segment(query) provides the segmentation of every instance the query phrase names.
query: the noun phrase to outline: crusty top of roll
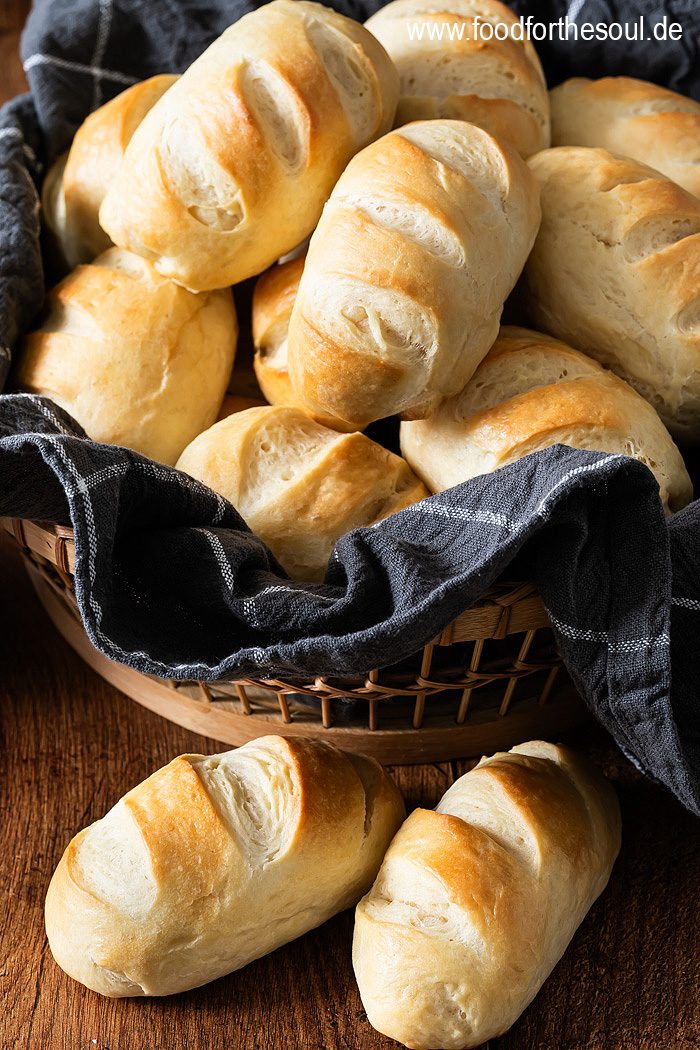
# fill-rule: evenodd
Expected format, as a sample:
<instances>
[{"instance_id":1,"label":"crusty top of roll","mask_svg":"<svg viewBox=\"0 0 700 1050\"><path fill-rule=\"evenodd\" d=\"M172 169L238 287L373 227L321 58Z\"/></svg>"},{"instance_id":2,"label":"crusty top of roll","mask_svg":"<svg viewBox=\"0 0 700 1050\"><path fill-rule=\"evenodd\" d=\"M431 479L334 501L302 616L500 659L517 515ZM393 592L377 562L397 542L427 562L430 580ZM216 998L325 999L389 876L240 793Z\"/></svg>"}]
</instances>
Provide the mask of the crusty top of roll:
<instances>
[{"instance_id":1,"label":"crusty top of roll","mask_svg":"<svg viewBox=\"0 0 700 1050\"><path fill-rule=\"evenodd\" d=\"M454 118L475 123L498 138L505 138L524 158L550 145L549 105L545 78L536 51L522 31L519 19L499 0L449 0L445 3L428 0L394 0L371 17L365 24L382 43L398 70L401 83L395 126L417 119ZM510 33L501 41L495 37L495 26L506 26ZM492 30L492 39L484 40L485 29L480 32L475 19Z\"/></svg>"},{"instance_id":2,"label":"crusty top of roll","mask_svg":"<svg viewBox=\"0 0 700 1050\"><path fill-rule=\"evenodd\" d=\"M402 454L434 493L512 462L532 452L560 443L574 447L629 455L648 465L659 483L661 500L667 512L679 510L692 499L692 485L680 453L653 407L622 380L590 358L555 339L523 328L504 327L492 348L462 392L444 402L429 419L404 423L401 427Z\"/></svg>"},{"instance_id":3,"label":"crusty top of roll","mask_svg":"<svg viewBox=\"0 0 700 1050\"><path fill-rule=\"evenodd\" d=\"M240 967L309 930L355 902L374 877L389 839L406 813L398 790L375 760L348 754L322 742L267 736L220 755L181 755L129 792L103 818L78 834L67 848L51 881L46 902L46 928L55 960L75 979L108 996L165 995L196 987Z\"/></svg>"},{"instance_id":4,"label":"crusty top of roll","mask_svg":"<svg viewBox=\"0 0 700 1050\"><path fill-rule=\"evenodd\" d=\"M551 91L552 131L552 145L601 147L619 154L627 155L658 170L700 198L700 103L652 83L628 77L607 77L597 80L576 77L566 81Z\"/></svg>"},{"instance_id":5,"label":"crusty top of roll","mask_svg":"<svg viewBox=\"0 0 700 1050\"><path fill-rule=\"evenodd\" d=\"M194 440L181 456L176 466L220 493L236 507L254 533L262 537L290 576L311 581L322 580L335 541L352 528L369 525L429 495L427 490L402 459L359 433L341 434L322 425L301 409L280 406L250 409L228 417Z\"/></svg>"},{"instance_id":6,"label":"crusty top of roll","mask_svg":"<svg viewBox=\"0 0 700 1050\"><path fill-rule=\"evenodd\" d=\"M75 418L93 440L127 446L161 462L173 464L189 441L214 422L226 390L235 354L238 330L234 302L229 289L195 295L160 276L148 262L122 249L112 248L87 265L78 267L48 294L42 326L22 340L13 379L16 388L48 396Z\"/></svg>"},{"instance_id":7,"label":"crusty top of roll","mask_svg":"<svg viewBox=\"0 0 700 1050\"><path fill-rule=\"evenodd\" d=\"M542 225L525 270L524 292L528 309L536 326L562 339L610 367L652 403L676 439L700 441L700 200L656 171L636 161L598 149L563 146L536 154L527 162L542 187Z\"/></svg>"},{"instance_id":8,"label":"crusty top of roll","mask_svg":"<svg viewBox=\"0 0 700 1050\"><path fill-rule=\"evenodd\" d=\"M483 760L449 789L434 812L418 808L407 819L391 843L373 888L358 904L352 957L363 1003L373 1027L415 1050L467 1050L504 1033L531 1001L562 954L587 911L606 885L620 845L620 813L614 790L594 767L565 748L534 740Z\"/></svg>"},{"instance_id":9,"label":"crusty top of roll","mask_svg":"<svg viewBox=\"0 0 700 1050\"><path fill-rule=\"evenodd\" d=\"M290 375L297 394L314 412L326 411L361 429L373 420L394 414L416 419L429 414L444 397L460 391L496 338L503 302L514 285L533 242L539 222L538 191L526 165L514 151L475 126L461 121L424 121L399 128L362 151L349 165L333 192L311 241L290 323L288 356Z\"/></svg>"},{"instance_id":10,"label":"crusty top of roll","mask_svg":"<svg viewBox=\"0 0 700 1050\"><path fill-rule=\"evenodd\" d=\"M176 75L160 74L130 87L89 115L76 133L69 151L61 156L49 170L42 186L42 214L58 244L66 271L82 263L87 263L111 245L110 239L100 226L98 220L99 209L108 187L117 170L127 145L140 122L154 104L177 79Z\"/></svg>"},{"instance_id":11,"label":"crusty top of roll","mask_svg":"<svg viewBox=\"0 0 700 1050\"><path fill-rule=\"evenodd\" d=\"M160 272L195 290L223 287L257 274L302 241L314 229L325 200L352 154L392 125L398 93L398 75L379 42L358 23L310 0L274 0L237 21L197 59L138 129L100 212L100 221L115 242L151 258Z\"/></svg>"}]
</instances>

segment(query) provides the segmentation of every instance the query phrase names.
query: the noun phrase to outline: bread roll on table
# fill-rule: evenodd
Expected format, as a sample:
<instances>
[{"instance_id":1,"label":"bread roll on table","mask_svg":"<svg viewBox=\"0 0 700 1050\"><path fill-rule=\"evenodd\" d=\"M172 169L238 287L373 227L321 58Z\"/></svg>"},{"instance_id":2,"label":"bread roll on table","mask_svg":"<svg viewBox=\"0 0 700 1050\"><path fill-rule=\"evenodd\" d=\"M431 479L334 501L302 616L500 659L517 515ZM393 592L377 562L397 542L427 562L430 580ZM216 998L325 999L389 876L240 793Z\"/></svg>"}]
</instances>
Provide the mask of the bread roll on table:
<instances>
[{"instance_id":1,"label":"bread roll on table","mask_svg":"<svg viewBox=\"0 0 700 1050\"><path fill-rule=\"evenodd\" d=\"M521 271L535 237L540 218L537 184L516 152L473 125L458 121L416 122L387 134L353 159L336 186L311 241L290 323L288 346L289 373L297 395L314 412L328 412L361 430L372 421L394 414L420 419L433 411L440 401L462 389L495 339L504 302Z\"/></svg>"},{"instance_id":2,"label":"bread roll on table","mask_svg":"<svg viewBox=\"0 0 700 1050\"><path fill-rule=\"evenodd\" d=\"M227 417L194 440L183 453L176 466L221 494L234 505L252 530L265 541L290 576L309 581L322 581L335 541L352 528L370 525L430 495L403 459L359 433L341 434L316 422L306 411L292 407L252 408Z\"/></svg>"},{"instance_id":3,"label":"bread roll on table","mask_svg":"<svg viewBox=\"0 0 700 1050\"><path fill-rule=\"evenodd\" d=\"M463 392L443 402L429 419L401 423L401 447L403 456L433 492L441 491L478 475L489 473L530 453L560 443L573 447L629 455L648 465L659 484L661 500L667 513L681 509L692 499L692 485L681 455L653 407L626 383L588 357L557 340L537 332L506 326Z\"/></svg>"},{"instance_id":4,"label":"bread roll on table","mask_svg":"<svg viewBox=\"0 0 700 1050\"><path fill-rule=\"evenodd\" d=\"M636 161L600 149L561 147L537 154L527 161L542 188L542 225L525 270L524 296L535 325L598 359L631 384L653 405L677 441L700 442L700 200L657 172Z\"/></svg>"},{"instance_id":5,"label":"bread roll on table","mask_svg":"<svg viewBox=\"0 0 700 1050\"><path fill-rule=\"evenodd\" d=\"M399 791L375 760L342 752L326 743L269 736L219 755L181 755L125 795L106 816L78 834L68 846L51 881L46 900L46 928L53 957L70 976L104 995L115 997L170 994L196 987L241 967L311 929L356 902L375 876L385 849L406 812Z\"/></svg>"},{"instance_id":6,"label":"bread roll on table","mask_svg":"<svg viewBox=\"0 0 700 1050\"><path fill-rule=\"evenodd\" d=\"M620 846L620 814L615 792L596 769L563 747L536 741L484 759L451 787L433 812L418 808L407 819L390 845L374 885L357 907L353 948L353 962L363 1004L375 1029L415 1050L466 1050L505 1033L532 1000L562 954L590 906L604 889Z\"/></svg>"},{"instance_id":7,"label":"bread roll on table","mask_svg":"<svg viewBox=\"0 0 700 1050\"><path fill-rule=\"evenodd\" d=\"M100 211L100 222L115 242L149 258L161 273L196 291L225 287L259 273L302 241L316 225L325 200L352 155L391 126L398 96L398 75L379 42L358 23L310 0L274 0L238 20L196 60L138 128Z\"/></svg>"},{"instance_id":8,"label":"bread roll on table","mask_svg":"<svg viewBox=\"0 0 700 1050\"><path fill-rule=\"evenodd\" d=\"M177 79L175 75L162 74L131 86L89 115L76 133L69 151L59 157L49 170L42 186L42 213L60 255L60 264L65 272L90 261L111 246L110 238L99 225L98 213L108 187L117 170L127 145L139 123L154 104Z\"/></svg>"},{"instance_id":9,"label":"bread roll on table","mask_svg":"<svg viewBox=\"0 0 700 1050\"><path fill-rule=\"evenodd\" d=\"M395 0L382 8L365 23L386 49L400 75L400 94L395 123L396 127L414 120L446 118L466 120L507 141L524 157L550 146L549 104L545 77L535 49L522 31L519 19L499 0L449 0L444 4L431 0ZM505 28L508 32L504 39L496 38Z\"/></svg>"},{"instance_id":10,"label":"bread roll on table","mask_svg":"<svg viewBox=\"0 0 700 1050\"><path fill-rule=\"evenodd\" d=\"M235 354L238 329L235 309L230 289L195 295L159 275L148 261L121 249L111 248L89 264L77 268L48 294L42 326L22 340L12 381L15 388L47 396L74 417L92 440L123 445L159 461L173 465L187 443L213 423L224 397Z\"/></svg>"},{"instance_id":11,"label":"bread roll on table","mask_svg":"<svg viewBox=\"0 0 700 1050\"><path fill-rule=\"evenodd\" d=\"M696 196L700 198L700 103L652 83L628 77L606 77L601 79L575 78L566 81L551 91L552 145L601 147L633 158L658 170Z\"/></svg>"}]
</instances>

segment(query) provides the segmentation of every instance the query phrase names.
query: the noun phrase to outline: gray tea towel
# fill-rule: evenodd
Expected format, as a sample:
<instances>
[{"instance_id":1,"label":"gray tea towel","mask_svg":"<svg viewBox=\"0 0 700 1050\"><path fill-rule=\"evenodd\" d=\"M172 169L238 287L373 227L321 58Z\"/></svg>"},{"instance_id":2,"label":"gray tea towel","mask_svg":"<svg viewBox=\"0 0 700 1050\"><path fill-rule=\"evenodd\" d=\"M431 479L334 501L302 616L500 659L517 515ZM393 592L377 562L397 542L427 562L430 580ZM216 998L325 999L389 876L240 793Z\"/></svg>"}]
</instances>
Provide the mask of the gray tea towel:
<instances>
[{"instance_id":1,"label":"gray tea towel","mask_svg":"<svg viewBox=\"0 0 700 1050\"><path fill-rule=\"evenodd\" d=\"M514 563L535 573L569 671L592 709L639 768L672 790L686 806L700 815L700 711L696 684L700 675L700 511L697 502L666 521L650 470L627 457L555 447L414 505L371 528L356 529L338 541L323 585L292 582L230 504L188 477L130 451L88 441L74 422L45 398L6 393L0 397L0 515L72 524L76 540L76 593L86 628L96 648L131 667L176 679L354 673L396 662L428 642ZM0 385L6 378L13 346L41 308L43 285L36 188L48 163L64 148L87 113L138 79L160 72L181 72L225 26L256 5L238 0L169 0L148 5L134 0L37 0L23 37L23 56L32 91L0 111ZM567 5L571 21L620 22L644 16L650 27L668 18L683 25L682 39L629 44L550 41L540 47L551 84L570 74L600 75L618 73L650 77L700 99L700 7L692 0L574 1ZM518 0L513 9L545 23L566 15L564 3ZM363 20L379 5L372 0L337 0L338 9Z\"/></svg>"}]
</instances>

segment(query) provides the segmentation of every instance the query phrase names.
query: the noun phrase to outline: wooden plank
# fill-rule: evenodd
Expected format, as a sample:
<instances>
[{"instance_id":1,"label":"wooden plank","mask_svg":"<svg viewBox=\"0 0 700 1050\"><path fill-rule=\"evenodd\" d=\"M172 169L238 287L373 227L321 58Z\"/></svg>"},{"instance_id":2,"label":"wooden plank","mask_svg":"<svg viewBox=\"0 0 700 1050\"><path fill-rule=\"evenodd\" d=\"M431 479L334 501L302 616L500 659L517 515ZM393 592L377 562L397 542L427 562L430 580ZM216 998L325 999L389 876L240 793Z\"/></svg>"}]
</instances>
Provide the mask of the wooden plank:
<instances>
[{"instance_id":1,"label":"wooden plank","mask_svg":"<svg viewBox=\"0 0 700 1050\"><path fill-rule=\"evenodd\" d=\"M221 751L221 742L192 734L127 699L86 666L52 628L30 588L16 547L4 536L0 541L0 574L10 599L0 604L1 669L0 704L5 745L0 752L3 821L0 833L0 879L8 891L0 921L1 989L5 998L0 1017L0 1046L132 1050L147 1030L151 1050L231 1050L391 1050L398 1045L374 1032L365 1019L351 967L352 912L346 912L292 944L209 986L173 998L154 1000L106 1000L72 982L54 963L43 936L43 899L52 872L70 838L81 827L102 815L123 793L178 753ZM700 962L696 945L696 894L700 879L700 824L666 793L640 777L599 728L593 724L567 738L606 770L619 792L623 813L623 849L608 889L593 908L555 972L509 1034L489 1044L492 1050L690 1050L700 1040ZM449 785L470 763L391 767L409 806L433 806Z\"/></svg>"}]
</instances>

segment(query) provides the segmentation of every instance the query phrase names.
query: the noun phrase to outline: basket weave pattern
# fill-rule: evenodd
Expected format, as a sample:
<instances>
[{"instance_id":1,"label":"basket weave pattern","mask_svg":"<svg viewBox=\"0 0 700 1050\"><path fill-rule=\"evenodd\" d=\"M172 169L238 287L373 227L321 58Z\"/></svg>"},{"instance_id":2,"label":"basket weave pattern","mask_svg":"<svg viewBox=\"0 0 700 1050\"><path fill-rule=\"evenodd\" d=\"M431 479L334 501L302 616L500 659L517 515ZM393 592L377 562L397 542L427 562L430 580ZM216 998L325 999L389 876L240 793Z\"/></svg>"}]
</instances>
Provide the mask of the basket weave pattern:
<instances>
[{"instance_id":1,"label":"basket weave pattern","mask_svg":"<svg viewBox=\"0 0 700 1050\"><path fill-rule=\"evenodd\" d=\"M216 683L167 681L117 665L92 648L82 627L74 591L74 547L72 531L67 527L5 519L3 525L25 552L28 572L42 603L62 634L97 671L135 699L168 718L201 732L204 724L209 735L236 744L264 732L315 735L374 754L386 761L433 761L477 753L493 740L496 746L508 746L535 734L557 733L583 720L586 712L567 678L534 582L499 582L414 656L393 667L372 669L362 676L303 679L241 679Z\"/></svg>"}]
</instances>

